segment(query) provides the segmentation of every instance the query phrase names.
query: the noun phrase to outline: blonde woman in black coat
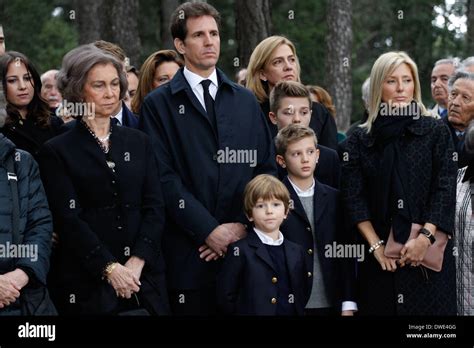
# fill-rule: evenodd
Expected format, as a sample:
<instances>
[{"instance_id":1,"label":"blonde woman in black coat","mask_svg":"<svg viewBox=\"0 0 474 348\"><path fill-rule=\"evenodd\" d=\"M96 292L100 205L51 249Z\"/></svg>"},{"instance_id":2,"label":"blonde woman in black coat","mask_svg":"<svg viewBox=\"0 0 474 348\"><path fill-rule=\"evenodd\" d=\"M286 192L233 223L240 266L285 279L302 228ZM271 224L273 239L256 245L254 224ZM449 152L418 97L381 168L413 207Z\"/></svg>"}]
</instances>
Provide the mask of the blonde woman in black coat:
<instances>
[{"instance_id":1,"label":"blonde woman in black coat","mask_svg":"<svg viewBox=\"0 0 474 348\"><path fill-rule=\"evenodd\" d=\"M456 315L454 259L451 240L446 246L441 273L423 267L420 262L424 257L433 240L430 234L436 236L438 230L450 235L453 231L456 179L456 167L453 144L447 126L429 116L421 101L421 97L417 66L405 52L389 52L379 57L373 66L370 78L370 96L368 120L349 137L347 144L347 161L343 161L342 193L352 223L360 233L361 240L369 251L364 261L359 264L358 277L360 298L359 302L359 314L386 315ZM385 246L391 227L396 241L404 245L399 260L385 256ZM412 223L423 225L417 237L408 241Z\"/></svg>"}]
</instances>

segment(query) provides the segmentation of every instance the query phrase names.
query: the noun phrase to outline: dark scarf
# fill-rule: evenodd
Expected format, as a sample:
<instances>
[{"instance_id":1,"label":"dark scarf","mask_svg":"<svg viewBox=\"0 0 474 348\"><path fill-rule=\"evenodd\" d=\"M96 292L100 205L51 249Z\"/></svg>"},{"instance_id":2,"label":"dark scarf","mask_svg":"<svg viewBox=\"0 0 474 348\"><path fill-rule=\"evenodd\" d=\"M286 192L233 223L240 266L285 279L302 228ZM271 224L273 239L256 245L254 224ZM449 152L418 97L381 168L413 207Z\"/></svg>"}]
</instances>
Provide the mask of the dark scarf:
<instances>
[{"instance_id":1,"label":"dark scarf","mask_svg":"<svg viewBox=\"0 0 474 348\"><path fill-rule=\"evenodd\" d=\"M372 126L372 132L375 139L375 146L380 155L380 161L378 165L375 185L372 196L372 201L375 205L373 218L376 231L382 239L387 239L391 226L393 228L395 242L405 243L409 237L412 221L409 204L406 193L408 189L407 181L407 172L403 154L400 144L403 135L407 127L415 122L413 116L383 116L379 114ZM403 115L412 114L405 109Z\"/></svg>"}]
</instances>

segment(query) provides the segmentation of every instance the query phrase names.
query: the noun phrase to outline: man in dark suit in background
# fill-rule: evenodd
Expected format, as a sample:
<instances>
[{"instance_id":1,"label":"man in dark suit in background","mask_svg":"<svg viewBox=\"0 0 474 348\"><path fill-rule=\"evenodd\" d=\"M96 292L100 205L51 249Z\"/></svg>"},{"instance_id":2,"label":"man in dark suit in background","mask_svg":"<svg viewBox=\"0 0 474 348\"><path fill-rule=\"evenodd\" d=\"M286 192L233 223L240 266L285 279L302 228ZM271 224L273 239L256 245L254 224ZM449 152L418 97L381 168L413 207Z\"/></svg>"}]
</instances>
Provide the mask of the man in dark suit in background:
<instances>
[{"instance_id":1,"label":"man in dark suit in background","mask_svg":"<svg viewBox=\"0 0 474 348\"><path fill-rule=\"evenodd\" d=\"M474 120L474 73L460 70L449 80L448 116L439 122L444 122L448 125L457 155L458 168L462 168L468 165L474 156L467 153L464 145L465 143L465 131L472 120Z\"/></svg>"},{"instance_id":2,"label":"man in dark suit in background","mask_svg":"<svg viewBox=\"0 0 474 348\"><path fill-rule=\"evenodd\" d=\"M184 57L185 67L180 69L171 81L153 91L145 98L140 115L140 128L150 135L159 164L160 178L167 206L167 225L163 247L167 268L167 280L170 287L170 302L173 313L184 315L204 315L216 313L216 295L215 284L217 271L220 263L213 260L224 255L229 244L241 238L246 234L244 225L247 221L242 209L243 193L246 183L258 174L265 173L276 175L275 159L269 131L257 101L251 92L231 81L216 66L220 54L219 14L209 3L187 3L180 5L171 17L171 31L177 51Z\"/></svg>"}]
</instances>

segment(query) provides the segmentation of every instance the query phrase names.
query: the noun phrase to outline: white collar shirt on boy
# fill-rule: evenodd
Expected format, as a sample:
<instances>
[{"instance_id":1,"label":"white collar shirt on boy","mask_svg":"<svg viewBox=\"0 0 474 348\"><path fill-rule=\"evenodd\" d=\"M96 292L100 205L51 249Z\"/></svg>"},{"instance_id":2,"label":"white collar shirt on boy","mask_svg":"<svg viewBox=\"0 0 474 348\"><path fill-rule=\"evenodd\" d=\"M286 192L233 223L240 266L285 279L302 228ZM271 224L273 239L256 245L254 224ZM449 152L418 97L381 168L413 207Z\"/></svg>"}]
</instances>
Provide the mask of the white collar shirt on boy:
<instances>
[{"instance_id":1,"label":"white collar shirt on boy","mask_svg":"<svg viewBox=\"0 0 474 348\"><path fill-rule=\"evenodd\" d=\"M314 196L315 182L314 177L313 180L311 187L306 190L302 190L292 182L292 181L288 176L288 179L290 183L294 189L296 193L299 197L310 197Z\"/></svg>"},{"instance_id":2,"label":"white collar shirt on boy","mask_svg":"<svg viewBox=\"0 0 474 348\"><path fill-rule=\"evenodd\" d=\"M284 239L283 235L279 230L279 236L277 240L273 240L272 238L267 236L265 233L255 227L253 228L259 238L262 242L264 244L274 246L278 246L282 244L283 244Z\"/></svg>"}]
</instances>

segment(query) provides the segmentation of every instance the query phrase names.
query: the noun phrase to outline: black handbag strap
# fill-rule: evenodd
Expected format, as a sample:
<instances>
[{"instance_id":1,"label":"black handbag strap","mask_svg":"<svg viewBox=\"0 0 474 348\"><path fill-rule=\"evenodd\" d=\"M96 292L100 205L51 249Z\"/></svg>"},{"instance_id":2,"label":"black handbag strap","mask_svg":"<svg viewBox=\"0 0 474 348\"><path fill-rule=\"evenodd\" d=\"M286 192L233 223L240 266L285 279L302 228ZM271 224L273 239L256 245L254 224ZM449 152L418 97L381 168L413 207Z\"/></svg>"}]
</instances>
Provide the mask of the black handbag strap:
<instances>
[{"instance_id":1,"label":"black handbag strap","mask_svg":"<svg viewBox=\"0 0 474 348\"><path fill-rule=\"evenodd\" d=\"M19 230L20 218L20 209L18 189L18 178L16 174L13 155L7 157L6 162L7 173L7 177L10 186L12 198L12 232L13 236L12 240L14 244L18 244L22 242Z\"/></svg>"}]
</instances>

